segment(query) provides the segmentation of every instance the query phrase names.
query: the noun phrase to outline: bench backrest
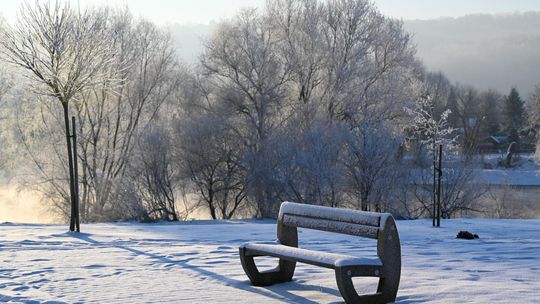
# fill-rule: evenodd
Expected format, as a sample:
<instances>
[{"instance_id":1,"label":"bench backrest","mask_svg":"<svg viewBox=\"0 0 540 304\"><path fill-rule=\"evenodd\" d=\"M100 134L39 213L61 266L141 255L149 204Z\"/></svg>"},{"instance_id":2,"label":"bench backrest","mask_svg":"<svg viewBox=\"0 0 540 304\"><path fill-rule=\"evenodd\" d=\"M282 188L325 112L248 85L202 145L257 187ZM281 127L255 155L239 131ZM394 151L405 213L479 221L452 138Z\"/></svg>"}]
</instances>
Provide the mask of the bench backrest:
<instances>
[{"instance_id":1,"label":"bench backrest","mask_svg":"<svg viewBox=\"0 0 540 304\"><path fill-rule=\"evenodd\" d=\"M310 205L287 202L283 202L281 206L278 218L277 233L278 240L282 244L290 246L298 247L298 238L297 227L347 234L375 239L377 240L377 254L385 266L385 271L393 272L393 277L397 277L399 282L399 275L401 267L401 253L399 236L393 216L388 213L377 213Z\"/></svg>"},{"instance_id":2,"label":"bench backrest","mask_svg":"<svg viewBox=\"0 0 540 304\"><path fill-rule=\"evenodd\" d=\"M353 235L375 239L377 239L382 225L386 224L386 218L391 216L390 214L382 213L365 212L361 211L320 206L301 204L288 202L284 202L281 206L278 218L280 224L292 227L299 227L326 231Z\"/></svg>"}]
</instances>

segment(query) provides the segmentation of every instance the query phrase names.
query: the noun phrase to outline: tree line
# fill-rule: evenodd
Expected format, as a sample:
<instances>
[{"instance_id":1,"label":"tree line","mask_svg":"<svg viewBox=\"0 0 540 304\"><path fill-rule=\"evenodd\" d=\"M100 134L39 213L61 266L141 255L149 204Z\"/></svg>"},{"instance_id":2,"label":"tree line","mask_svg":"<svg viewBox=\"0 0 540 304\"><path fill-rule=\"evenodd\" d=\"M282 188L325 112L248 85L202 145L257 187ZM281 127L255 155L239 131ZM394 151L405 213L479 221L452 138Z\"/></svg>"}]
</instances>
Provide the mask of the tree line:
<instances>
[{"instance_id":1,"label":"tree line","mask_svg":"<svg viewBox=\"0 0 540 304\"><path fill-rule=\"evenodd\" d=\"M97 8L75 9L67 1L25 4L16 25L1 24L1 52L6 72L0 83L0 99L3 103L2 153L12 168L17 168L20 183L41 191L54 212L66 218L70 215L69 159L62 147L69 133L68 116L76 116L79 172L81 217L84 222L126 219L178 221L190 218L195 210L204 210L214 219L245 217L275 217L282 200L376 211L388 211L410 219L431 214L428 175L432 147L441 142L455 158L447 170L442 215L448 217L475 209L473 203L481 194L470 182L473 178L466 162L477 152L484 137L503 134L513 141L523 142L538 130L540 92L532 96L527 107L515 89L506 97L495 91L481 92L471 87L453 84L441 73L429 73L415 55L413 42L400 21L383 16L369 0L270 0L264 9L246 9L222 23L208 40L197 65L188 66L178 61L169 34L152 23L132 16L128 9Z\"/></svg>"}]
</instances>

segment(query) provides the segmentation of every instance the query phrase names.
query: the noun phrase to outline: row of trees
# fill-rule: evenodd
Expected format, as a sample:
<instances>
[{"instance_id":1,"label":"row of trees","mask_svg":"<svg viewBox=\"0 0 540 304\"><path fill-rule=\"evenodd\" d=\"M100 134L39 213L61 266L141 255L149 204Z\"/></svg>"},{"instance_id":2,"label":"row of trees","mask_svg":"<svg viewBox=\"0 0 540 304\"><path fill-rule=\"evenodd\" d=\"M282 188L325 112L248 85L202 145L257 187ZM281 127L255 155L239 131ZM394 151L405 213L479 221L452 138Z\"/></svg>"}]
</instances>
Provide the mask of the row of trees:
<instances>
[{"instance_id":1,"label":"row of trees","mask_svg":"<svg viewBox=\"0 0 540 304\"><path fill-rule=\"evenodd\" d=\"M16 26L2 25L2 56L18 79L4 99L9 113L2 140L10 147L17 147L10 156L13 166L27 164L23 182L42 191L55 212L66 217L70 214L69 160L61 146L70 130L65 120L74 115L77 121L81 215L83 222L123 219L183 221L196 209L204 208L213 219L246 216L273 217L283 200L377 211L391 211L404 217L419 217L430 213L429 153L434 145L444 142L449 152L472 150L480 132L489 125L488 119L474 120L477 111L494 111L489 102L498 102L500 96L493 92L477 93L474 89L450 85L444 75L427 73L416 58L409 34L403 30L401 22L382 16L370 1L342 0L272 0L264 10L244 10L233 19L223 22L207 42L199 64L189 68L178 62L168 34L147 21L134 19L128 11L103 8L80 11L60 2L26 5ZM455 157L448 165L443 203L443 217L474 209L473 202L481 193L472 185L473 175L461 158ZM454 131L463 128L462 135Z\"/></svg>"},{"instance_id":2,"label":"row of trees","mask_svg":"<svg viewBox=\"0 0 540 304\"><path fill-rule=\"evenodd\" d=\"M80 208L83 219L89 221L123 217L134 211L123 205L127 184L141 192L139 196L145 195L143 186L136 187L131 179L137 146L145 143L139 139L150 124L159 117L162 106L176 94L181 72L168 36L149 22L135 20L127 10L113 10L108 8L92 9L81 11L70 7L69 3L25 4L21 12L21 17L15 27L4 26L1 39L5 61L16 67L15 74L24 73L23 83L18 90L13 92L10 110L16 114L12 122L16 133L14 140L26 151L25 160L32 160L31 177L25 180L38 188L53 205L54 209L67 216L70 208L70 202L74 195L72 186L66 188L66 181L73 182L73 176L66 176L73 160L69 141L70 127L68 122L71 114L77 118L79 139L77 160L80 164ZM156 207L152 205L142 217L153 217ZM59 144L67 139L68 158ZM31 94L23 93L27 88L31 88Z\"/></svg>"},{"instance_id":3,"label":"row of trees","mask_svg":"<svg viewBox=\"0 0 540 304\"><path fill-rule=\"evenodd\" d=\"M432 114L435 119L440 119L444 116L449 127L454 129L455 135L459 136L459 147L461 152L468 156L472 156L482 151L482 144L489 136L506 137L508 144L514 142L523 144L523 150L527 145L534 146L538 129L538 123L534 117L536 110L534 105L537 94L533 95L528 105L520 96L516 88L512 88L506 96L495 90L480 91L472 87L458 84L453 85L442 73L433 73L427 76L432 96L430 101L432 110Z\"/></svg>"}]
</instances>

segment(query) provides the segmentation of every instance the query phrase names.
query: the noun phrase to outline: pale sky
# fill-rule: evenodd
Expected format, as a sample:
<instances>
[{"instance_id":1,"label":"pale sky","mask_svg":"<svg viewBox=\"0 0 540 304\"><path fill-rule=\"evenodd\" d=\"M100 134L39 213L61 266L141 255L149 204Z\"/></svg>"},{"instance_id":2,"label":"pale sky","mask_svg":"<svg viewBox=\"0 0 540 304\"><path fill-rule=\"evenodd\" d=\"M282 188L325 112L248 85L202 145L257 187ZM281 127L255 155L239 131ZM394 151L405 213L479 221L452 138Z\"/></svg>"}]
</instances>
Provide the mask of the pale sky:
<instances>
[{"instance_id":1,"label":"pale sky","mask_svg":"<svg viewBox=\"0 0 540 304\"><path fill-rule=\"evenodd\" d=\"M145 17L159 24L177 23L182 24L206 24L227 17L233 16L240 8L250 6L263 6L266 0L128 0L71 0L74 4L79 2L82 7L89 4L99 5L106 4L113 6L123 6L128 5L134 15ZM456 17L469 14L484 13L508 13L528 11L533 10L540 11L540 1L536 0L374 0L382 12L393 17L404 19L431 19L441 17ZM10 23L14 20L18 9L25 0L0 0L0 12Z\"/></svg>"}]
</instances>

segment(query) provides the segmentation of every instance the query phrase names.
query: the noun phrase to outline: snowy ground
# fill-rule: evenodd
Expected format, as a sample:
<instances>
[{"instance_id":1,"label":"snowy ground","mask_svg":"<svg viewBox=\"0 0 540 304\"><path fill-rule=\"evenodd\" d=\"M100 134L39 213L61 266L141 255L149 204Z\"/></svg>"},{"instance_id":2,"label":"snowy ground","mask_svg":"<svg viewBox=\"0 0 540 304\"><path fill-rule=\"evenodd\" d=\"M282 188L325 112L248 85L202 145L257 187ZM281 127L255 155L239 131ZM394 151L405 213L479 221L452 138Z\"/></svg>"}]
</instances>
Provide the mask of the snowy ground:
<instances>
[{"instance_id":1,"label":"snowy ground","mask_svg":"<svg viewBox=\"0 0 540 304\"><path fill-rule=\"evenodd\" d=\"M66 226L0 224L0 302L17 303L277 303L340 303L341 299L331 270L300 264L293 282L263 288L250 286L239 263L237 248L241 243L252 240L271 241L275 234L275 225L273 221L211 222L199 222L172 224L104 224L86 225L82 227L86 233L78 235L66 233ZM444 228L432 229L428 221L398 221L398 227L402 241L402 277L397 303L532 303L540 299L540 220L525 221L474 219L443 221ZM300 236L301 242L308 248L366 256L374 255L374 242L353 237L302 230ZM468 230L480 235L480 239L471 241L454 239L458 230ZM372 291L377 283L370 278L358 282L359 290ZM270 265L271 260L263 260L262 265Z\"/></svg>"}]
</instances>

